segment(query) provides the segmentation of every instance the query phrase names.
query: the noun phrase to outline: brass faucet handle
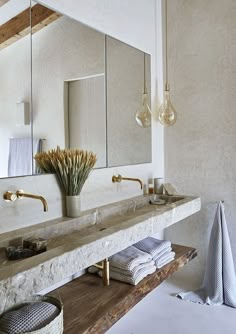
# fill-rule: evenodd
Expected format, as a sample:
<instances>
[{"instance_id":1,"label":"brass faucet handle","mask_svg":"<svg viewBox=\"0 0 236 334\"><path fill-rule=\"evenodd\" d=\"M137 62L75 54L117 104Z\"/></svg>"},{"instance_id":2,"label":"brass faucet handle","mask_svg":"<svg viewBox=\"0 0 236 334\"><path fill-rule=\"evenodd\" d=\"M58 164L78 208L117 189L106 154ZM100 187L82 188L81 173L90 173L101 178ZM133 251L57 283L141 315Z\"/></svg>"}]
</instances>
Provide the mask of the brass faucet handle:
<instances>
[{"instance_id":1,"label":"brass faucet handle","mask_svg":"<svg viewBox=\"0 0 236 334\"><path fill-rule=\"evenodd\" d=\"M122 180L122 176L119 174L118 176L114 176L113 174L112 181L113 183L118 182L120 183Z\"/></svg>"},{"instance_id":2,"label":"brass faucet handle","mask_svg":"<svg viewBox=\"0 0 236 334\"><path fill-rule=\"evenodd\" d=\"M10 191L6 191L3 195L3 199L6 201L10 202L11 201L15 201L17 199L17 195L14 193Z\"/></svg>"}]
</instances>

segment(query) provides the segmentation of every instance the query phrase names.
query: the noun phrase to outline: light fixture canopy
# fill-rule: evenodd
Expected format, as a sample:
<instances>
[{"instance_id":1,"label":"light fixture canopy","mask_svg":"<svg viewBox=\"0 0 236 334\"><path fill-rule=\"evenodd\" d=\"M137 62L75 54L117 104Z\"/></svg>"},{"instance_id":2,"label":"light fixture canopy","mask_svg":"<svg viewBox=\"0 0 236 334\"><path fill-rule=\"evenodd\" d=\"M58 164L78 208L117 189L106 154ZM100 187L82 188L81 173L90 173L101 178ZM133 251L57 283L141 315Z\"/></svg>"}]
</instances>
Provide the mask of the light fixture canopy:
<instances>
[{"instance_id":1,"label":"light fixture canopy","mask_svg":"<svg viewBox=\"0 0 236 334\"><path fill-rule=\"evenodd\" d=\"M171 104L170 93L170 89L168 81L168 54L167 47L168 49L167 39L167 35L168 31L167 30L168 26L167 17L167 0L165 0L165 52L165 66L166 64L165 72L166 80L164 94L163 98L163 102L160 107L159 110L158 118L161 124L165 127L171 126L175 124L177 119L177 114L175 109L172 103Z\"/></svg>"}]
</instances>

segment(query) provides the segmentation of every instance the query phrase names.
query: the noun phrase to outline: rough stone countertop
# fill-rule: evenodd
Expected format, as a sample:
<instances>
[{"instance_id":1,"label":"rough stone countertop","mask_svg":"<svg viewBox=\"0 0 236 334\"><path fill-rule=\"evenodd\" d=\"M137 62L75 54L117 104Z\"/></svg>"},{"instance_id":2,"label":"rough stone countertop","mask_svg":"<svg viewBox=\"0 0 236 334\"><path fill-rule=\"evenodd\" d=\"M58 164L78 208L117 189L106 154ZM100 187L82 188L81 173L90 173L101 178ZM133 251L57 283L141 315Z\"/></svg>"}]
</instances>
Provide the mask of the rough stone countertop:
<instances>
[{"instance_id":1,"label":"rough stone countertop","mask_svg":"<svg viewBox=\"0 0 236 334\"><path fill-rule=\"evenodd\" d=\"M83 269L110 256L144 238L152 235L175 223L180 221L200 210L201 204L200 198L182 195L176 196L161 196L166 200L166 204L161 206L151 205L149 201L154 195L136 197L82 212L80 217L76 218L63 217L32 226L1 234L0 239L0 313L12 305L25 299L29 296L49 287ZM47 252L22 260L8 261L5 256L4 246L22 243L23 238L33 237L43 237L48 239L48 248Z\"/></svg>"}]
</instances>

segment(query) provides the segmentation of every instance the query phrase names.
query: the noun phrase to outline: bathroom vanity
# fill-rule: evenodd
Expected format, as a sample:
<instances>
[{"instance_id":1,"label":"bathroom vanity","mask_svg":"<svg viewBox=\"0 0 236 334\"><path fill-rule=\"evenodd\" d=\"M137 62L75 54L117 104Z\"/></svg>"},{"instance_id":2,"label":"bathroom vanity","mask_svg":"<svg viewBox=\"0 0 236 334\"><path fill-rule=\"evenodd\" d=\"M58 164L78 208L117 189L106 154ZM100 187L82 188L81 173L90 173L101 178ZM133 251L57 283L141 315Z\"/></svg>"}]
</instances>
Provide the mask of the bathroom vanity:
<instances>
[{"instance_id":1,"label":"bathroom vanity","mask_svg":"<svg viewBox=\"0 0 236 334\"><path fill-rule=\"evenodd\" d=\"M178 222L200 210L201 203L200 198L187 196L161 196L165 201L165 205L158 206L149 204L154 195L136 197L82 212L80 217L71 219L65 217L6 233L0 235L1 260L0 269L1 312L7 307L23 300L30 295L35 294L92 265L120 251L146 237L151 236L169 226ZM7 261L3 248L30 237L40 237L48 239L48 248L47 252L26 259L15 261ZM191 249L190 258L192 253Z\"/></svg>"}]
</instances>

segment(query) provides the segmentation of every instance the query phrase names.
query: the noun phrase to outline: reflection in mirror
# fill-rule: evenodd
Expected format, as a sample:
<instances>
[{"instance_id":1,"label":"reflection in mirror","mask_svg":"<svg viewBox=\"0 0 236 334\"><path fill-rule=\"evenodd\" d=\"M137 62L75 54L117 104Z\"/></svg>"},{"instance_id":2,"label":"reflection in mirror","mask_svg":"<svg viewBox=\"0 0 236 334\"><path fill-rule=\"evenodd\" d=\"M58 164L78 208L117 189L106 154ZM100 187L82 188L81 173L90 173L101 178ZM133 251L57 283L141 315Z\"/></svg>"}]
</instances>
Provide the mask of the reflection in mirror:
<instances>
[{"instance_id":1,"label":"reflection in mirror","mask_svg":"<svg viewBox=\"0 0 236 334\"><path fill-rule=\"evenodd\" d=\"M30 0L26 1L20 1L13 7L11 0L0 7L0 102L0 178L5 177L27 175L32 174L32 146L31 137L30 114L31 87L30 56L31 55L30 48Z\"/></svg>"},{"instance_id":2,"label":"reflection in mirror","mask_svg":"<svg viewBox=\"0 0 236 334\"><path fill-rule=\"evenodd\" d=\"M98 155L98 161L96 167L106 167L106 161L105 98L104 35L79 23L65 16L61 16L40 30L33 34L32 41L33 108L34 130L34 137L40 138L44 138L43 145L43 150L47 150L59 146L62 148L67 147L79 147L83 149L93 150Z\"/></svg>"},{"instance_id":3,"label":"reflection in mirror","mask_svg":"<svg viewBox=\"0 0 236 334\"><path fill-rule=\"evenodd\" d=\"M148 95L147 96L148 104L151 105L150 96L150 56L128 45L108 36L106 40L107 60L107 121L108 127L107 131L108 153L108 167L114 166L136 164L151 162L151 127L145 128L140 128L135 119L137 111L142 108L144 87L146 83ZM144 72L144 63L146 67Z\"/></svg>"},{"instance_id":4,"label":"reflection in mirror","mask_svg":"<svg viewBox=\"0 0 236 334\"><path fill-rule=\"evenodd\" d=\"M67 147L74 148L81 147L84 149L91 151L96 152L97 156L97 161L96 168L106 167L106 124L105 101L105 94L104 73L86 77L73 81L69 81L67 86L68 92L67 94L68 98L67 102L68 108L67 114L68 118L68 130L66 131Z\"/></svg>"},{"instance_id":5,"label":"reflection in mirror","mask_svg":"<svg viewBox=\"0 0 236 334\"><path fill-rule=\"evenodd\" d=\"M78 148L90 150L97 154L98 160L95 168L144 163L151 162L151 128L139 128L135 118L137 112L142 106L145 73L148 96L148 102L150 106L150 56L126 44L105 35L65 16L53 13L53 19L47 20L46 24L41 23L41 30L33 30L32 41L33 110L34 132L34 138L44 138L43 145L44 150L60 147ZM43 8L48 11L46 7L41 6L43 15ZM144 72L144 56L146 65Z\"/></svg>"}]
</instances>

